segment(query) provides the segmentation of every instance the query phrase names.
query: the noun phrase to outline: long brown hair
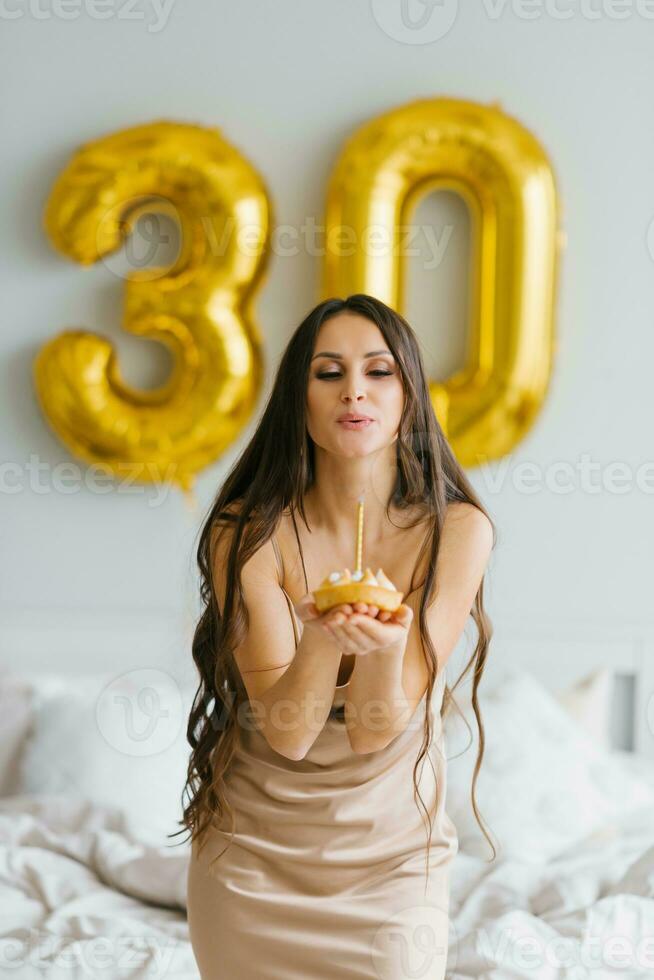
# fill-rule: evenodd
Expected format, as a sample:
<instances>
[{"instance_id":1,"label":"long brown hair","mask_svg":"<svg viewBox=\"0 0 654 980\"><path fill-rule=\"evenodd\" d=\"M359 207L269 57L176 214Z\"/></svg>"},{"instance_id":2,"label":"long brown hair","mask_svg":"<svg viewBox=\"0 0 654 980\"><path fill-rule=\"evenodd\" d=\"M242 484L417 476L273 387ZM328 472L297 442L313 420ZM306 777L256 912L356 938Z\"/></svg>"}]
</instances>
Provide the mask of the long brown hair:
<instances>
[{"instance_id":1,"label":"long brown hair","mask_svg":"<svg viewBox=\"0 0 654 980\"><path fill-rule=\"evenodd\" d=\"M247 630L247 615L240 578L243 565L273 535L284 511L299 512L305 521L304 495L315 479L314 445L307 431L305 405L311 358L319 328L330 318L346 310L366 317L379 328L399 367L406 393L397 441L397 481L386 509L416 509L429 516L429 533L420 555L430 552L418 616L419 629L429 669L427 705L440 670L438 658L426 626L426 612L432 600L439 543L447 505L458 500L475 505L490 518L454 456L433 410L418 341L411 327L401 315L373 296L355 293L346 299L332 298L319 303L296 328L282 356L271 393L256 430L224 482L201 529L197 553L201 596L204 606L193 637L192 654L201 678L188 719L187 738L192 749L182 798L189 796L180 823L202 847L209 827L229 811L234 835L234 816L225 791L225 777L237 743L239 706L249 700L234 655ZM477 695L493 629L483 607L483 579L471 610L478 636L474 652L453 687L444 686L441 719L453 705L463 718L452 693L472 669L473 673L471 698L479 733L479 747L472 780L472 806L478 823L497 856L476 806L475 787L486 744ZM220 614L212 575L214 531L231 518L234 531L227 561L224 609ZM414 790L420 797L416 773L432 742L430 711L426 712L423 742L413 770ZM237 502L237 513L226 509ZM430 821L428 848L433 827Z\"/></svg>"}]
</instances>

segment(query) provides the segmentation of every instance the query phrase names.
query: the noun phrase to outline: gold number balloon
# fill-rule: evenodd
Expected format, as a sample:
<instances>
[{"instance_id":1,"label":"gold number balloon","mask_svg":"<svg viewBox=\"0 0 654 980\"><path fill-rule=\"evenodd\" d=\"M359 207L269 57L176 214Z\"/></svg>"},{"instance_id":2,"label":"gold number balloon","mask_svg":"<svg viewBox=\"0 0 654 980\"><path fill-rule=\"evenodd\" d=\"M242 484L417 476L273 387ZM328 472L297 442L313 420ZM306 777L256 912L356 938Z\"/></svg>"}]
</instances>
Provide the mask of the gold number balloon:
<instances>
[{"instance_id":1,"label":"gold number balloon","mask_svg":"<svg viewBox=\"0 0 654 980\"><path fill-rule=\"evenodd\" d=\"M248 307L268 259L270 212L268 194L255 169L216 130L189 124L160 121L121 131L82 146L58 178L46 206L44 225L56 249L85 266L118 250L143 213L164 211L178 219L181 249L171 269L144 269L130 273L125 286L124 329L135 335L162 342L172 353L175 365L167 382L155 390L136 390L122 379L114 348L107 338L81 329L62 332L40 349L33 368L39 402L52 428L75 455L87 461L105 465L114 476L128 476L140 483L176 483L189 493L196 474L234 440L252 413L262 380L261 339Z\"/></svg>"},{"instance_id":2,"label":"gold number balloon","mask_svg":"<svg viewBox=\"0 0 654 980\"><path fill-rule=\"evenodd\" d=\"M542 405L550 376L554 349L554 307L559 247L564 239L557 228L557 198L552 170L542 147L521 124L504 113L497 105L486 106L463 100L441 98L421 100L402 106L366 123L346 142L330 178L326 208L327 245L322 288L325 296L369 292L398 310L404 308L404 266L396 240L396 230L407 226L418 199L431 190L450 189L460 193L470 208L473 250L470 344L464 366L444 383L430 384L434 408L462 465L479 465L483 460L502 457L524 436ZM341 248L341 234L348 234L348 248Z\"/></svg>"}]
</instances>

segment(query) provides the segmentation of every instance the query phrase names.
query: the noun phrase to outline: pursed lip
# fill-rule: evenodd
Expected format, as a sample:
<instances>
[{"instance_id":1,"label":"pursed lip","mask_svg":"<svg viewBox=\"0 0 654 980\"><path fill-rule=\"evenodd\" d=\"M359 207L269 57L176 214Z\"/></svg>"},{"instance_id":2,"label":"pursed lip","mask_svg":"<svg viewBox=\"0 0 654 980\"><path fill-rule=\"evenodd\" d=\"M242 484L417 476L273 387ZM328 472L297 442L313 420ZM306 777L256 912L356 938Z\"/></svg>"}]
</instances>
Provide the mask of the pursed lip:
<instances>
[{"instance_id":1,"label":"pursed lip","mask_svg":"<svg viewBox=\"0 0 654 980\"><path fill-rule=\"evenodd\" d=\"M371 417L364 414L346 413L338 417L337 421L352 421L363 420L374 421Z\"/></svg>"}]
</instances>

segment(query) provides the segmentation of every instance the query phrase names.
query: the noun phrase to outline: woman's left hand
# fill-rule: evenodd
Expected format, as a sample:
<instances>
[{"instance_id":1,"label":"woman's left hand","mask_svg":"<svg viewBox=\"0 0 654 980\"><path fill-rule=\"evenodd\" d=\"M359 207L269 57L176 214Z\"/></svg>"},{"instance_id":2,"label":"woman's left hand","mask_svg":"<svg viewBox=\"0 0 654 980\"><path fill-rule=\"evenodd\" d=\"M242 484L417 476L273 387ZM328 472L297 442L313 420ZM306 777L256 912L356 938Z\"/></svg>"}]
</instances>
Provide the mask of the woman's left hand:
<instances>
[{"instance_id":1,"label":"woman's left hand","mask_svg":"<svg viewBox=\"0 0 654 980\"><path fill-rule=\"evenodd\" d=\"M333 636L344 654L363 655L374 652L397 652L404 649L413 617L413 608L403 603L393 612L379 611L378 607L360 603L338 605L325 619L323 628Z\"/></svg>"}]
</instances>

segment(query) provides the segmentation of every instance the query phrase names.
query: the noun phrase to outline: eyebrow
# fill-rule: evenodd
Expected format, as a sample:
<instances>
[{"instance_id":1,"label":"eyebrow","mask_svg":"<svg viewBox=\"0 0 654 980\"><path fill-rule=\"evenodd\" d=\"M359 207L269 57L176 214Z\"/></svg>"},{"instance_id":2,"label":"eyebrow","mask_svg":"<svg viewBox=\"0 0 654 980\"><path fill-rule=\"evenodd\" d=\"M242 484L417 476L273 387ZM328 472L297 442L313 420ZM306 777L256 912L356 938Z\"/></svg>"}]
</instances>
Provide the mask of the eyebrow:
<instances>
[{"instance_id":1,"label":"eyebrow","mask_svg":"<svg viewBox=\"0 0 654 980\"><path fill-rule=\"evenodd\" d=\"M314 355L311 360L322 357L343 360L343 355L336 352L323 351ZM364 359L370 358L379 355L388 354L392 356L390 351L385 349L373 351L363 355Z\"/></svg>"}]
</instances>

